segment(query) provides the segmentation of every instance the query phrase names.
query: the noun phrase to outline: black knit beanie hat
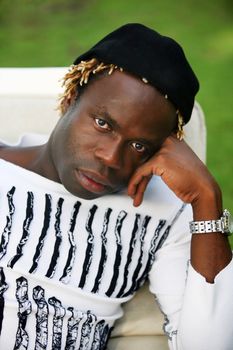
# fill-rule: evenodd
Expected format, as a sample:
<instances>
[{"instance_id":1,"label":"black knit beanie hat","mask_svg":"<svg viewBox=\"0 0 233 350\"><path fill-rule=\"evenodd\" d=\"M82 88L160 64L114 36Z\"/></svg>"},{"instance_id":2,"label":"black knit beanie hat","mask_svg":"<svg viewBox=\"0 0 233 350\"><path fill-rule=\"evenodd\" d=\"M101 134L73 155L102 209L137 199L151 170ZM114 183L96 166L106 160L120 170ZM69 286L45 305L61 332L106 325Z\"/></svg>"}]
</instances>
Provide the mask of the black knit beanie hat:
<instances>
[{"instance_id":1,"label":"black knit beanie hat","mask_svg":"<svg viewBox=\"0 0 233 350\"><path fill-rule=\"evenodd\" d=\"M124 69L126 71L147 81L169 99L182 116L186 124L189 121L194 103L195 96L199 88L199 82L186 58L183 50L179 44L174 40L159 33L141 24L132 23L124 25L107 35L89 50L77 58L73 64L77 64L88 59L95 58L106 64L113 64Z\"/></svg>"}]
</instances>

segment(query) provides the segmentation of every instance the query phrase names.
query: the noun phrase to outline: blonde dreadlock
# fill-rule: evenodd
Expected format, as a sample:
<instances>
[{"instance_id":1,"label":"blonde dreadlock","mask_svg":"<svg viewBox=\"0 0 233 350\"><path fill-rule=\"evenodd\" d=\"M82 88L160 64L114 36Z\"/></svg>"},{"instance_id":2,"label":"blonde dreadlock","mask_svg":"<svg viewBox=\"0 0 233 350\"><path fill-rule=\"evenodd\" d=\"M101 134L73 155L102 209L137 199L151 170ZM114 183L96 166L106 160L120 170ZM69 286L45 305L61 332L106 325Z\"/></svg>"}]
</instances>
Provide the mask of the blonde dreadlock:
<instances>
[{"instance_id":1,"label":"blonde dreadlock","mask_svg":"<svg viewBox=\"0 0 233 350\"><path fill-rule=\"evenodd\" d=\"M177 139L181 141L184 137L184 129L183 131L184 122L183 118L179 111L177 111L178 120L177 125L177 129L176 133Z\"/></svg>"},{"instance_id":2,"label":"blonde dreadlock","mask_svg":"<svg viewBox=\"0 0 233 350\"><path fill-rule=\"evenodd\" d=\"M68 72L64 77L62 86L66 88L60 99L60 103L58 108L62 115L66 112L69 107L76 99L78 95L78 86L83 86L83 84L87 84L89 78L91 74L94 74L108 70L108 74L111 75L114 70L118 68L115 64L104 64L103 62L99 63L99 61L95 58L87 61L81 61L79 64L71 66ZM123 70L120 68L121 72Z\"/></svg>"}]
</instances>

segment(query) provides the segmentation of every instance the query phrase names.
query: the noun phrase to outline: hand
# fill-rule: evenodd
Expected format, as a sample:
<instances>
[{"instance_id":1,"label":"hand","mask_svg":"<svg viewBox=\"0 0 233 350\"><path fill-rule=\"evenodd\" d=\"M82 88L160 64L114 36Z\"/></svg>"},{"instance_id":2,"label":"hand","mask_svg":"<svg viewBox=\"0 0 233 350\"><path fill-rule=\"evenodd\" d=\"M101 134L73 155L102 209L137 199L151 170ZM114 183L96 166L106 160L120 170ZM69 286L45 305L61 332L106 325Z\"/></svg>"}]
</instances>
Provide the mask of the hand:
<instances>
[{"instance_id":1,"label":"hand","mask_svg":"<svg viewBox=\"0 0 233 350\"><path fill-rule=\"evenodd\" d=\"M216 207L219 207L219 211L221 211L221 193L217 184L207 168L197 156L185 142L186 141L180 141L173 135L167 138L158 152L145 163L137 169L131 178L128 185L128 195L132 197L134 206L139 206L142 202L144 193L152 175L156 175L161 176L162 179L173 192L185 203L191 203L194 207L197 202L200 207L203 202L204 204L216 197Z\"/></svg>"}]
</instances>

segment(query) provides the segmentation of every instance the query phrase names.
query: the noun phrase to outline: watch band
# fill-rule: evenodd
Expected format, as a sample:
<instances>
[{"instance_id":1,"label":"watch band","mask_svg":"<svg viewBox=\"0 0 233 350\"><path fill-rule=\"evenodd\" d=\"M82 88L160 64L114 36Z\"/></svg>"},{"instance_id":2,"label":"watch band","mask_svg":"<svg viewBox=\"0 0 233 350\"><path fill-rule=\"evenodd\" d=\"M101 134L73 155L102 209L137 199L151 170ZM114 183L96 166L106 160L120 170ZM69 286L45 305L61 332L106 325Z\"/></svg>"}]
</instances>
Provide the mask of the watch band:
<instances>
[{"instance_id":1,"label":"watch band","mask_svg":"<svg viewBox=\"0 0 233 350\"><path fill-rule=\"evenodd\" d=\"M214 233L219 232L226 235L230 235L233 234L233 219L230 213L227 209L224 209L223 213L220 219L216 220L200 221L194 221L190 222L190 230L191 234L208 233Z\"/></svg>"},{"instance_id":2,"label":"watch band","mask_svg":"<svg viewBox=\"0 0 233 350\"><path fill-rule=\"evenodd\" d=\"M222 220L220 219L218 220L199 221L194 221L190 222L190 230L191 234L205 233L209 233L218 232L224 233L224 229L222 224Z\"/></svg>"},{"instance_id":3,"label":"watch band","mask_svg":"<svg viewBox=\"0 0 233 350\"><path fill-rule=\"evenodd\" d=\"M190 230L191 234L208 233L214 233L219 232L226 235L230 235L233 234L233 219L230 213L227 209L224 209L223 213L220 219L216 220L200 221L194 221L190 222Z\"/></svg>"}]
</instances>

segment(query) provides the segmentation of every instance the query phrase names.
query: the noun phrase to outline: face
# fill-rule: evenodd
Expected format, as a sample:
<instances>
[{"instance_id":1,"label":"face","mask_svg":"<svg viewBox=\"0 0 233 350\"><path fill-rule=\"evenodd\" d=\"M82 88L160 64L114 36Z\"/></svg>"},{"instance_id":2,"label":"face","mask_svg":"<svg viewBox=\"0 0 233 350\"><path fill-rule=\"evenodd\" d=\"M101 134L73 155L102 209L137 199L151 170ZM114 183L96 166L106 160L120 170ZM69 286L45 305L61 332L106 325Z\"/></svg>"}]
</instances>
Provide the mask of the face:
<instances>
[{"instance_id":1,"label":"face","mask_svg":"<svg viewBox=\"0 0 233 350\"><path fill-rule=\"evenodd\" d=\"M176 123L176 116L174 107L153 87L126 73L115 71L111 76L104 75L93 81L87 86L74 107L69 110L59 121L49 140L50 156L53 166L52 179L61 182L69 192L81 198L92 199L103 195L120 191L126 186L135 169L148 160L160 147L165 138L174 130Z\"/></svg>"}]
</instances>

